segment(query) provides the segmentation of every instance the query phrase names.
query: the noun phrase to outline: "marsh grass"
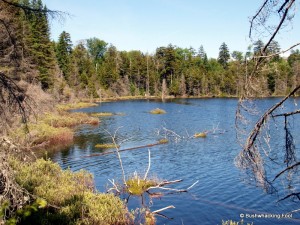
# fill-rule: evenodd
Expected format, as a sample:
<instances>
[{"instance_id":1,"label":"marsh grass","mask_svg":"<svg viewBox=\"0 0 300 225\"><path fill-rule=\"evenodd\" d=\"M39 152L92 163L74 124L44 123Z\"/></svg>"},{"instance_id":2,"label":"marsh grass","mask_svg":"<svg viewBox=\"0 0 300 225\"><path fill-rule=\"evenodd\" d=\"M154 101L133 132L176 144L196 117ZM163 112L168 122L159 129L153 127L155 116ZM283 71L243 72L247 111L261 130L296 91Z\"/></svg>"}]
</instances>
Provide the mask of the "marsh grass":
<instances>
[{"instance_id":1,"label":"marsh grass","mask_svg":"<svg viewBox=\"0 0 300 225\"><path fill-rule=\"evenodd\" d=\"M69 170L62 170L59 165L48 160L40 159L32 163L26 163L10 158L10 163L15 172L16 181L33 195L45 200L48 206L44 209L40 209L25 219L19 224L112 224L130 224L131 216L123 202L117 197L111 194L107 194L97 193L94 188L93 177L90 173L82 170L75 173ZM44 223L38 223L38 221L43 222Z\"/></svg>"},{"instance_id":2,"label":"marsh grass","mask_svg":"<svg viewBox=\"0 0 300 225\"><path fill-rule=\"evenodd\" d=\"M66 111L74 109L86 108L91 107L97 106L99 105L95 103L83 102L79 102L77 103L61 104L60 104L56 106L57 110L62 111Z\"/></svg>"},{"instance_id":3,"label":"marsh grass","mask_svg":"<svg viewBox=\"0 0 300 225\"><path fill-rule=\"evenodd\" d=\"M84 113L62 113L58 114L50 113L46 113L41 119L41 121L45 123L54 127L73 127L80 124L88 124L95 125L99 124L99 119Z\"/></svg>"},{"instance_id":4,"label":"marsh grass","mask_svg":"<svg viewBox=\"0 0 300 225\"><path fill-rule=\"evenodd\" d=\"M158 108L152 110L151 109L150 114L164 114L167 112L165 110Z\"/></svg>"},{"instance_id":5,"label":"marsh grass","mask_svg":"<svg viewBox=\"0 0 300 225\"><path fill-rule=\"evenodd\" d=\"M29 123L25 126L23 126L13 131L11 135L13 138L19 142L24 142L24 137L26 137L30 144L34 146L41 145L41 144L45 147L56 145L66 145L72 143L74 134L73 128L80 124L84 124L99 125L99 119L94 117L89 116L84 113L70 113L64 112L59 114L57 113L47 113L42 116L34 123Z\"/></svg>"}]
</instances>

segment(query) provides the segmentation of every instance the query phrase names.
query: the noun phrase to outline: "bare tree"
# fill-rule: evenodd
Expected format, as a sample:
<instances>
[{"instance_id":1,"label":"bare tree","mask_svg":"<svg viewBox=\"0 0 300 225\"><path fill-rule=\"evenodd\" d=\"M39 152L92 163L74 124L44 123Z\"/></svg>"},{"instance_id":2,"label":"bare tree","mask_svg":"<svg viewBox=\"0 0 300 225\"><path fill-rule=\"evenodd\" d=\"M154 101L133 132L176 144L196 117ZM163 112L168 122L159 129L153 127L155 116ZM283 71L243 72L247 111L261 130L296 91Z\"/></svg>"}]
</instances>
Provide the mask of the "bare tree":
<instances>
[{"instance_id":1,"label":"bare tree","mask_svg":"<svg viewBox=\"0 0 300 225\"><path fill-rule=\"evenodd\" d=\"M236 119L237 137L243 148L236 158L236 165L246 171L260 185L268 191L277 191L281 196L281 200L284 199L294 197L300 200L299 181L296 177L300 163L297 158L297 150L294 139L295 133L291 122L300 111L297 102L293 97L299 94L300 84L296 83L291 91L280 101L272 106L261 115L255 104L253 100L253 95L259 91L256 87L256 80L263 62L273 57L286 52L300 44L300 43L295 44L286 50L280 52L269 54L267 50L269 46L277 35L291 24L296 11L296 0L279 0L275 1L269 0L265 0L254 16L250 19L250 30L249 35L251 39L255 35L267 38L267 42L259 54L253 57L254 65L252 71L246 71L244 91L239 101L236 113ZM273 139L278 137L279 132L283 132L283 148L278 147L274 148ZM253 125L250 120L257 116L260 115L256 123ZM249 131L249 125L253 127ZM277 21L276 25L273 21Z\"/></svg>"}]
</instances>

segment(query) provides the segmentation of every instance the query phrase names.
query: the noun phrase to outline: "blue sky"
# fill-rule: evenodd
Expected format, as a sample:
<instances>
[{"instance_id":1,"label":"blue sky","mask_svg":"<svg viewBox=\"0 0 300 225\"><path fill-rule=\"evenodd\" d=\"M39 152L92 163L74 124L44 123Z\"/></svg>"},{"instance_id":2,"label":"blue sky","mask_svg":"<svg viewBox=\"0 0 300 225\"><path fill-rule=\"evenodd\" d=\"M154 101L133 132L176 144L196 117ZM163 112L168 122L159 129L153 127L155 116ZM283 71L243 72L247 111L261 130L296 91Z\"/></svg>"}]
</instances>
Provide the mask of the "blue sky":
<instances>
[{"instance_id":1,"label":"blue sky","mask_svg":"<svg viewBox=\"0 0 300 225\"><path fill-rule=\"evenodd\" d=\"M258 8L261 4L263 0L212 0L208 1L198 0L62 0L43 0L48 8L67 12L72 15L63 21L51 20L51 38L57 40L60 33L64 30L70 34L74 45L80 40L95 37L96 37L116 46L118 50L139 50L150 53L154 53L157 47L166 46L170 43L177 46L185 48L191 47L198 49L202 44L209 57L217 58L220 46L224 41L228 46L230 51L238 50L244 52L251 43L248 38L249 26L249 17L254 15ZM287 48L292 44L300 41L300 34L295 25L293 30L282 34L277 39L283 49ZM294 19L300 24L298 16ZM299 39L295 39L298 35Z\"/></svg>"}]
</instances>

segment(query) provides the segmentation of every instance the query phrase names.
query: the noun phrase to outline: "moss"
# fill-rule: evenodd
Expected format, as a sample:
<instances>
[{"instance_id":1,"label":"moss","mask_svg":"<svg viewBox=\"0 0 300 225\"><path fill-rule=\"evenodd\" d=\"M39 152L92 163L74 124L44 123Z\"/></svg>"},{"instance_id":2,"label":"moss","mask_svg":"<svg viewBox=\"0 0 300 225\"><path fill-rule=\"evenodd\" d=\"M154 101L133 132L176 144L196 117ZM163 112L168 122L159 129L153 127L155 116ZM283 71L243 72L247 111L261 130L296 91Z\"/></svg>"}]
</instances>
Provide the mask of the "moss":
<instances>
[{"instance_id":1,"label":"moss","mask_svg":"<svg viewBox=\"0 0 300 225\"><path fill-rule=\"evenodd\" d=\"M196 138L206 138L207 136L205 132L201 132L199 133L195 133L194 136Z\"/></svg>"},{"instance_id":2,"label":"moss","mask_svg":"<svg viewBox=\"0 0 300 225\"><path fill-rule=\"evenodd\" d=\"M44 199L43 206L46 200L48 207L55 206L52 210L42 209L24 219L21 224L113 224L129 224L131 219L128 210L122 201L117 197L111 194L96 193L94 189L93 178L91 174L83 170L75 173L69 170L62 170L59 165L48 160L39 159L31 164L27 163L23 163L14 159L10 159L10 163L15 172L16 180L19 184L35 196Z\"/></svg>"},{"instance_id":3,"label":"moss","mask_svg":"<svg viewBox=\"0 0 300 225\"><path fill-rule=\"evenodd\" d=\"M149 112L152 114L164 114L167 112L165 110L158 108L154 109Z\"/></svg>"}]
</instances>

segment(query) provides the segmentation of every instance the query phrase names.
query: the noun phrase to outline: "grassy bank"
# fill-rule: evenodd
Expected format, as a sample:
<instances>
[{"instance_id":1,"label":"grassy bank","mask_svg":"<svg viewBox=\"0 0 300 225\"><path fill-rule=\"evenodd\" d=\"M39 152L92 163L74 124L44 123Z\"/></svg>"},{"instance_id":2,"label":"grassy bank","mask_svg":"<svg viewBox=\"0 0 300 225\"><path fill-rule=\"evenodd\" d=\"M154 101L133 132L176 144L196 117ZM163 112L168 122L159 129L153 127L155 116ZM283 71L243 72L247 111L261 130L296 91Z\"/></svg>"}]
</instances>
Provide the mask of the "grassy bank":
<instances>
[{"instance_id":1,"label":"grassy bank","mask_svg":"<svg viewBox=\"0 0 300 225\"><path fill-rule=\"evenodd\" d=\"M39 148L46 148L56 146L67 145L72 143L74 135L74 130L75 126L82 124L99 125L99 119L88 115L84 113L69 113L65 111L61 111L57 113L45 113L44 115L40 116L33 122L31 122L16 129L11 132L11 137L18 143L27 143L30 147Z\"/></svg>"}]
</instances>

